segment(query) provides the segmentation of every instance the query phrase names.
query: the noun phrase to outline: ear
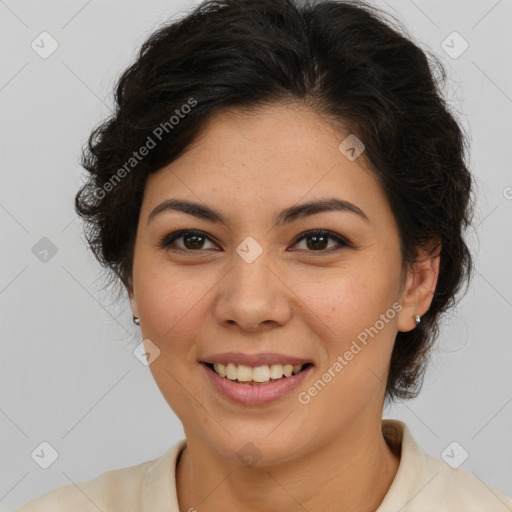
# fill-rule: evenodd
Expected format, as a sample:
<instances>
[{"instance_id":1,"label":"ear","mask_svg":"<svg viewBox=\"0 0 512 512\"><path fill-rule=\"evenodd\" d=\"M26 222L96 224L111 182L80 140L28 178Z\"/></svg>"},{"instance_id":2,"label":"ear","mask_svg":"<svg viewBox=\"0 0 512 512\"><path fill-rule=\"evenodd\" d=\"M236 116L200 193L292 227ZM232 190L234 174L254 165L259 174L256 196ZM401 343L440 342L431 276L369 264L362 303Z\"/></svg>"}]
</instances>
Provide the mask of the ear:
<instances>
[{"instance_id":1,"label":"ear","mask_svg":"<svg viewBox=\"0 0 512 512\"><path fill-rule=\"evenodd\" d=\"M402 309L399 313L397 326L399 331L405 332L413 330L416 326L415 315L421 316L427 312L431 304L439 275L440 256L441 244L439 240L432 240L425 249L418 249L416 260L411 265L407 275L401 298Z\"/></svg>"},{"instance_id":2,"label":"ear","mask_svg":"<svg viewBox=\"0 0 512 512\"><path fill-rule=\"evenodd\" d=\"M139 312L137 300L134 292L133 283L130 281L126 286L126 288L131 307L132 313L135 317L140 317Z\"/></svg>"}]
</instances>

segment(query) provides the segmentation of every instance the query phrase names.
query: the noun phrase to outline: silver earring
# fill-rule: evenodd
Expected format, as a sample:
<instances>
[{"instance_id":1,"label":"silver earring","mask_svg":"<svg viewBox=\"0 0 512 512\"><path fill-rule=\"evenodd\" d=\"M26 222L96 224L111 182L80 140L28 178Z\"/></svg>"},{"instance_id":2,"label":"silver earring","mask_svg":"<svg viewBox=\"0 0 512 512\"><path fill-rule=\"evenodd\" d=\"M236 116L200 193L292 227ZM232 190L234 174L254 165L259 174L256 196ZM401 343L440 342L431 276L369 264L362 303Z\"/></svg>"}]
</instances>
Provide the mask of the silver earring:
<instances>
[{"instance_id":1,"label":"silver earring","mask_svg":"<svg viewBox=\"0 0 512 512\"><path fill-rule=\"evenodd\" d=\"M140 320L137 316L136 318L133 314L133 323L137 325L140 325Z\"/></svg>"},{"instance_id":2,"label":"silver earring","mask_svg":"<svg viewBox=\"0 0 512 512\"><path fill-rule=\"evenodd\" d=\"M420 325L421 319L420 315L416 314L415 317L415 322L418 327L419 323Z\"/></svg>"}]
</instances>

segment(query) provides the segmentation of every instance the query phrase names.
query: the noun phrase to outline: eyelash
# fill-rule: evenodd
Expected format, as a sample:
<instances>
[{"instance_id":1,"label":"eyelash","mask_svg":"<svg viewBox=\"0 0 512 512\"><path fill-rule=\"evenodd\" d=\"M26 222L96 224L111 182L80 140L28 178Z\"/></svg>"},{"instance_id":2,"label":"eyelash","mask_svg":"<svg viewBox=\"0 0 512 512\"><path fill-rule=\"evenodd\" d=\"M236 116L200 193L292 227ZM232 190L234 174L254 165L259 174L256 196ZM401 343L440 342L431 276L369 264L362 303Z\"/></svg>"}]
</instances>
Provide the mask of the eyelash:
<instances>
[{"instance_id":1,"label":"eyelash","mask_svg":"<svg viewBox=\"0 0 512 512\"><path fill-rule=\"evenodd\" d=\"M182 230L171 233L164 237L159 244L161 248L178 252L196 253L203 252L203 249L194 250L171 247L176 240L184 237L186 235L195 235L204 238L217 245L206 233L198 230L189 229L191 230ZM345 248L353 246L348 240L332 232L325 230L319 230L317 229L304 232L294 240L293 245L295 245L305 239L316 236L324 236L335 241L338 245L338 247L334 249L336 251ZM313 253L329 253L334 252L332 247L329 249L325 249L316 251L312 250L306 250L306 252Z\"/></svg>"}]
</instances>

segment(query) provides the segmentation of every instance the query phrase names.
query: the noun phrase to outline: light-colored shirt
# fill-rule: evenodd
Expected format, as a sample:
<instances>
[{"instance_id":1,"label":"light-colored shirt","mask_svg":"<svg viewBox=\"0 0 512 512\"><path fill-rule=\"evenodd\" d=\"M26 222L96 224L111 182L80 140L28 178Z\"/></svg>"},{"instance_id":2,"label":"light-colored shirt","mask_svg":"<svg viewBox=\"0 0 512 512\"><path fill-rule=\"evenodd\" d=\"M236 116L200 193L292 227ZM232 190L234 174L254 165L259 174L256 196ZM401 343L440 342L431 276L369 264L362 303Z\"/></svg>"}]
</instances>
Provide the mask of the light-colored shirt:
<instances>
[{"instance_id":1,"label":"light-colored shirt","mask_svg":"<svg viewBox=\"0 0 512 512\"><path fill-rule=\"evenodd\" d=\"M470 473L460 468L454 469L445 461L431 456L419 448L406 425L399 420L383 419L382 430L387 443L394 452L400 455L400 464L396 475L377 512L512 512L512 499L481 481ZM51 491L25 504L13 512L111 512L179 512L176 487L175 473L178 457L186 445L186 439L182 439L158 458L135 465L108 471L93 479L79 483L66 485ZM451 457L453 453L448 450L446 457Z\"/></svg>"}]
</instances>

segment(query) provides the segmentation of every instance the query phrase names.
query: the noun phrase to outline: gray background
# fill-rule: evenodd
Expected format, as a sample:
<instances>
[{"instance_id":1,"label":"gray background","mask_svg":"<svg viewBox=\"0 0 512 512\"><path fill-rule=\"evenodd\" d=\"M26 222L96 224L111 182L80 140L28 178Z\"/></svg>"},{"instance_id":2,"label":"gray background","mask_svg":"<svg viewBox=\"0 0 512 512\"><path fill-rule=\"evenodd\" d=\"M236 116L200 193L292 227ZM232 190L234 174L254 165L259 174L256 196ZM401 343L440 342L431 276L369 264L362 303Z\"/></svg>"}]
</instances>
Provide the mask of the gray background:
<instances>
[{"instance_id":1,"label":"gray background","mask_svg":"<svg viewBox=\"0 0 512 512\"><path fill-rule=\"evenodd\" d=\"M122 70L131 62L140 44L161 22L197 2L183 1L33 1L0 0L0 31L2 62L0 73L1 156L0 222L2 231L0 277L1 364L0 385L0 511L9 510L56 487L92 478L105 471L155 458L183 436L183 428L159 392L148 369L131 353L140 340L138 330L132 323L128 302L112 305L112 298L100 291L103 283L97 264L84 247L80 226L73 209L73 198L80 183L79 150L92 129L112 108L111 89ZM436 457L454 440L470 455L461 467L508 495L512 495L512 325L511 236L512 186L509 119L512 114L511 34L512 4L510 0L452 1L403 0L375 3L403 20L411 35L441 55L450 77L444 92L471 136L470 165L479 182L479 197L475 231L469 237L477 259L473 287L447 322L419 398L385 411L385 416L404 420L421 446ZM45 440L58 451L58 459L47 469L40 468L30 454ZM455 30L470 44L467 50L456 58L449 57L440 44ZM43 30L49 32L60 46L45 60L30 46ZM48 241L39 242L46 236L58 252L41 253ZM460 41L451 39L452 51L460 51ZM456 446L456 458L464 453Z\"/></svg>"}]
</instances>

